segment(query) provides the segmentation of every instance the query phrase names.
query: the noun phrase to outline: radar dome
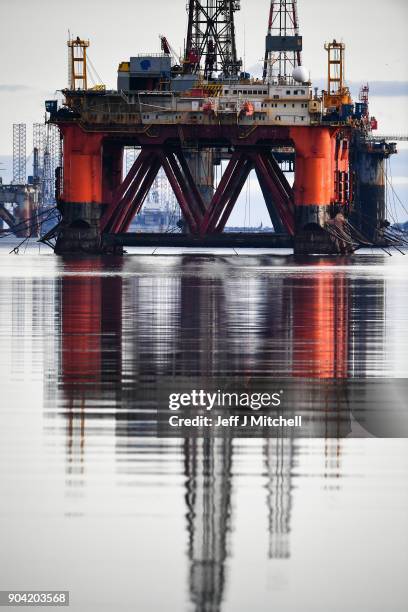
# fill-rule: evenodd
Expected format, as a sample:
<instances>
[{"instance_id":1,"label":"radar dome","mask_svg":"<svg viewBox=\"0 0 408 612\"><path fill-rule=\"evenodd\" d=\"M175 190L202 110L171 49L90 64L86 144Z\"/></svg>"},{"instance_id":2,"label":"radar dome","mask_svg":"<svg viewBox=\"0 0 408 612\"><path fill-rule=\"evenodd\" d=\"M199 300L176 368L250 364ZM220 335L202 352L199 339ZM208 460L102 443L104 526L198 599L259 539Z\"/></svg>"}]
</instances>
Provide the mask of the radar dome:
<instances>
[{"instance_id":1,"label":"radar dome","mask_svg":"<svg viewBox=\"0 0 408 612\"><path fill-rule=\"evenodd\" d=\"M309 81L309 70L303 66L298 66L293 70L292 75L292 76L295 81L300 83L304 83Z\"/></svg>"}]
</instances>

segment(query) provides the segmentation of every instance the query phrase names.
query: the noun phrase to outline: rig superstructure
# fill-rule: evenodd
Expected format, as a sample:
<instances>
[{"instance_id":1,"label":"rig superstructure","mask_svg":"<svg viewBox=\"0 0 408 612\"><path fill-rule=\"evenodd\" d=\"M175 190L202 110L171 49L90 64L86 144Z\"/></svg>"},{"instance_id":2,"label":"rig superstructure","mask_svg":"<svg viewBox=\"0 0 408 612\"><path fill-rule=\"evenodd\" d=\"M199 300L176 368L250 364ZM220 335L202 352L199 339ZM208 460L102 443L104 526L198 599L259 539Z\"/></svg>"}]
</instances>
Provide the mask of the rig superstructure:
<instances>
[{"instance_id":1,"label":"rig superstructure","mask_svg":"<svg viewBox=\"0 0 408 612\"><path fill-rule=\"evenodd\" d=\"M124 237L135 215L139 213L160 169L164 170L182 211L185 233L204 244L222 232L250 172L256 172L277 237L286 235L294 246L295 253L341 253L353 251L358 244L381 242L385 218L384 159L396 151L395 144L374 141L371 134L377 123L369 115L367 90L355 105L344 82L344 44L334 41L325 45L328 55L328 88L320 95L312 86L309 73L301 64L302 40L299 31L296 2L272 2L266 40L263 79L257 79L242 71L242 63L237 54L234 17L241 5L237 0L191 0L188 4L188 29L184 56L178 59L165 36L161 36L161 53L135 56L119 64L117 90L107 91L102 85L89 89L86 85L86 56L88 41L69 41L71 73L70 87L64 90L65 104L59 109L56 101L46 101L50 122L59 127L63 141L63 165L59 175L57 198L63 221L46 238L56 237L56 252L105 252L127 243ZM141 150L127 176L123 179L123 150L131 145ZM219 184L215 188L214 167L222 161L227 164ZM294 173L294 185L289 184L281 165L289 161ZM270 233L270 245L276 244Z\"/></svg>"}]
</instances>

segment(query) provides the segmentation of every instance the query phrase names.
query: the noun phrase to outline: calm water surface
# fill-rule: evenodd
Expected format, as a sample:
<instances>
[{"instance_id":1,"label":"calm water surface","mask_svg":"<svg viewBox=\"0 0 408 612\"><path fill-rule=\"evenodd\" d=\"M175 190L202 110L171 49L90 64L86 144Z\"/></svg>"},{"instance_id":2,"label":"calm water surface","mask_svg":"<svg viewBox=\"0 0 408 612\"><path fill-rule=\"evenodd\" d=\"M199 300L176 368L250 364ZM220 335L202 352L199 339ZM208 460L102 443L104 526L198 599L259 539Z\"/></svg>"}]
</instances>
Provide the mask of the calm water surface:
<instances>
[{"instance_id":1,"label":"calm water surface","mask_svg":"<svg viewBox=\"0 0 408 612\"><path fill-rule=\"evenodd\" d=\"M407 610L408 514L408 440L364 438L239 439L230 431L214 439L168 439L156 437L153 409L139 409L134 400L139 388L157 388L162 382L197 375L204 383L216 376L310 377L319 380L362 376L408 378L408 258L367 252L348 259L332 258L297 261L290 255L226 251L196 254L160 250L154 255L64 260L32 247L18 256L8 255L9 245L0 245L0 369L1 391L0 426L0 589L70 589L72 611L198 612L303 611L401 612Z\"/></svg>"}]
</instances>

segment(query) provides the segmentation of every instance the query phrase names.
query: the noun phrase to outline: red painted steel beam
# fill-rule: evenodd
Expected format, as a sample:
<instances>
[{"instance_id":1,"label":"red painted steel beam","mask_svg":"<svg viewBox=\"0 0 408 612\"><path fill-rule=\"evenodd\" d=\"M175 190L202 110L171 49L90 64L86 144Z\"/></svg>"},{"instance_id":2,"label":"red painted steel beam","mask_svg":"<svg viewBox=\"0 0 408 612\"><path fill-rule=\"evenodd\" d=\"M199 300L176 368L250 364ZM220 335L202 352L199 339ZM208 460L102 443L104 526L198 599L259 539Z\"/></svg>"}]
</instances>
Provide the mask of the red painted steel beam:
<instances>
[{"instance_id":1,"label":"red painted steel beam","mask_svg":"<svg viewBox=\"0 0 408 612\"><path fill-rule=\"evenodd\" d=\"M154 154L150 151L143 159L134 178L124 196L117 205L108 223L104 227L104 231L108 231L112 233L118 233L126 219L129 209L137 195L143 180L149 171L154 160Z\"/></svg>"},{"instance_id":2,"label":"red painted steel beam","mask_svg":"<svg viewBox=\"0 0 408 612\"><path fill-rule=\"evenodd\" d=\"M275 185L281 196L282 200L286 201L287 207L291 214L294 214L294 210L293 191L284 174L271 153L263 151L257 154L264 165L267 169L271 177L274 181ZM258 160L254 158L254 162L256 166Z\"/></svg>"},{"instance_id":3,"label":"red painted steel beam","mask_svg":"<svg viewBox=\"0 0 408 612\"><path fill-rule=\"evenodd\" d=\"M186 124L182 125L174 124L153 125L146 130L146 126L136 127L132 124L117 125L114 129L109 124L87 125L86 137L99 136L103 141L112 140L124 146L159 147L165 148L169 142L180 148L186 141L196 142L205 147L224 148L228 147L287 146L294 146L293 127L264 125L250 126L242 126L238 124L215 124ZM62 120L56 120L52 123L58 125L65 137L72 131L81 130L76 123ZM306 131L316 129L305 126L294 129ZM89 146L85 142L81 145Z\"/></svg>"},{"instance_id":4,"label":"red painted steel beam","mask_svg":"<svg viewBox=\"0 0 408 612\"><path fill-rule=\"evenodd\" d=\"M232 209L230 203L236 192L237 187L244 172L247 160L247 158L245 154L241 152L236 160L236 162L229 173L228 177L218 201L217 206L213 209L213 213L206 229L206 233L212 233L218 231L217 227L224 216L225 209L229 210L228 218ZM242 184L241 189L245 181L247 177L246 177Z\"/></svg>"},{"instance_id":5,"label":"red painted steel beam","mask_svg":"<svg viewBox=\"0 0 408 612\"><path fill-rule=\"evenodd\" d=\"M131 186L126 195L119 205L117 209L111 229L113 233L120 233L121 229L124 225L129 215L134 201L137 197L141 187L146 177L150 170L152 162L151 157L145 161L139 172L136 176Z\"/></svg>"},{"instance_id":6,"label":"red painted steel beam","mask_svg":"<svg viewBox=\"0 0 408 612\"><path fill-rule=\"evenodd\" d=\"M170 151L164 153L172 169L174 175L184 195L192 215L197 225L199 227L202 221L203 214L200 209L200 204L196 200L195 195L193 190L189 188L188 182L177 162L174 152ZM201 200L202 204L201 209L204 205L198 192L197 197ZM192 176L191 179L193 181Z\"/></svg>"},{"instance_id":7,"label":"red painted steel beam","mask_svg":"<svg viewBox=\"0 0 408 612\"><path fill-rule=\"evenodd\" d=\"M197 234L199 230L199 226L191 210L190 204L185 196L182 186L180 185L171 165L168 158L163 152L161 157L162 165L168 179L188 225L189 229L192 234Z\"/></svg>"},{"instance_id":8,"label":"red painted steel beam","mask_svg":"<svg viewBox=\"0 0 408 612\"><path fill-rule=\"evenodd\" d=\"M134 215L138 214L157 173L162 165L192 233L197 233L205 211L205 205L197 188L186 161L181 151L164 151L157 148L143 148L127 176L115 193L101 221L101 229L105 232L116 233L126 231Z\"/></svg>"},{"instance_id":9,"label":"red painted steel beam","mask_svg":"<svg viewBox=\"0 0 408 612\"><path fill-rule=\"evenodd\" d=\"M233 174L236 170L237 165L240 161L243 155L242 151L236 151L229 162L222 176L219 184L215 192L212 200L205 214L201 227L201 234L204 235L208 232L210 225L214 225L212 221L214 217L219 218L225 205L225 201L224 201L225 195L229 187L229 183ZM223 200L224 204L222 204Z\"/></svg>"},{"instance_id":10,"label":"red painted steel beam","mask_svg":"<svg viewBox=\"0 0 408 612\"><path fill-rule=\"evenodd\" d=\"M160 168L162 165L172 187L191 232L205 234L218 233L223 230L233 209L251 170L255 167L263 189L270 192L275 203L277 211L287 231L294 235L294 206L292 190L284 175L270 152L260 149L253 150L247 148L235 151L223 175L207 211L181 149L163 149L156 147L145 147L141 152L124 181L116 191L102 219L101 228L103 232L118 233L126 232L134 215L138 214Z\"/></svg>"},{"instance_id":11,"label":"red painted steel beam","mask_svg":"<svg viewBox=\"0 0 408 612\"><path fill-rule=\"evenodd\" d=\"M157 157L152 162L152 164L144 178L134 198L127 209L126 215L117 233L123 233L127 232L134 216L139 213L161 166L161 160Z\"/></svg>"},{"instance_id":12,"label":"red painted steel beam","mask_svg":"<svg viewBox=\"0 0 408 612\"><path fill-rule=\"evenodd\" d=\"M295 234L295 226L294 205L290 195L285 188L285 184L281 182L281 178L275 169L274 165L265 153L258 152L251 155L255 166L258 171L258 177L264 181L264 188L270 192L275 203L279 215L285 228L291 236Z\"/></svg>"},{"instance_id":13,"label":"red painted steel beam","mask_svg":"<svg viewBox=\"0 0 408 612\"><path fill-rule=\"evenodd\" d=\"M134 181L145 161L151 154L151 150L143 149L132 166L129 172L120 186L113 195L112 200L102 217L101 222L101 230L102 232L106 231L107 227L118 207L120 202L124 199L125 195Z\"/></svg>"},{"instance_id":14,"label":"red painted steel beam","mask_svg":"<svg viewBox=\"0 0 408 612\"><path fill-rule=\"evenodd\" d=\"M278 163L270 151L265 151L263 155L267 160L273 174L276 180L277 185L284 197L286 197L288 201L288 206L291 213L294 214L295 210L294 205L293 191L284 173L281 169Z\"/></svg>"},{"instance_id":15,"label":"red painted steel beam","mask_svg":"<svg viewBox=\"0 0 408 612\"><path fill-rule=\"evenodd\" d=\"M260 158L269 172L269 174L273 181L276 189L280 196L275 203L281 221L288 230L288 224L290 220L294 219L295 213L294 196L293 191L281 169L271 153L267 151L262 151L260 154ZM263 189L268 187L264 182L264 177L258 165L257 168L258 179ZM274 201L273 192L271 192L272 198ZM273 222L272 215L271 216L272 223ZM290 216L288 218L288 212ZM287 219L285 224L285 218Z\"/></svg>"},{"instance_id":16,"label":"red painted steel beam","mask_svg":"<svg viewBox=\"0 0 408 612\"><path fill-rule=\"evenodd\" d=\"M243 159L242 168L240 163L231 180L231 190L226 199L226 204L222 212L222 214L216 226L215 231L217 233L221 233L224 229L244 185L253 167L253 162L249 159Z\"/></svg>"}]
</instances>

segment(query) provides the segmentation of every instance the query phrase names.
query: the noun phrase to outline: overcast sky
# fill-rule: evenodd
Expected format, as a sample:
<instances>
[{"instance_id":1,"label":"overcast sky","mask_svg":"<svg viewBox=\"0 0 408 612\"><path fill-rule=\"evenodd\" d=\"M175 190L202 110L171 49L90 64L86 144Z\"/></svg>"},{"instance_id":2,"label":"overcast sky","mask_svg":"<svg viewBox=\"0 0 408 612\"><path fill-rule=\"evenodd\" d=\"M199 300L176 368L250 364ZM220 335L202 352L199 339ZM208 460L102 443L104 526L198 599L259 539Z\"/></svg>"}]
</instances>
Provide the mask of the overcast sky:
<instances>
[{"instance_id":1,"label":"overcast sky","mask_svg":"<svg viewBox=\"0 0 408 612\"><path fill-rule=\"evenodd\" d=\"M186 0L33 0L0 0L1 11L0 28L1 63L0 72L0 156L12 154L12 123L26 122L28 135L27 152L29 156L32 146L32 123L43 119L45 98L55 97L55 91L67 86L67 33L91 39L89 55L107 88L116 86L116 74L118 63L138 53L160 51L159 34L165 34L174 48L179 51L183 46L187 20ZM300 27L304 42L303 64L309 68L316 84L322 87L326 76L326 53L323 48L324 42L336 38L346 43L346 77L355 92L362 82L369 81L372 89L371 110L380 119L380 133L408 133L408 0L298 0ZM254 69L262 61L270 0L241 0L242 9L237 15L238 52L243 57L247 69Z\"/></svg>"},{"instance_id":2,"label":"overcast sky","mask_svg":"<svg viewBox=\"0 0 408 612\"><path fill-rule=\"evenodd\" d=\"M36 122L43 116L43 100L67 84L67 32L91 39L90 57L102 79L108 87L115 87L118 62L138 53L159 51L159 34L164 33L177 50L182 48L186 29L186 0L52 0L0 0L2 16L0 22L0 40L2 61L0 71L0 99L2 112L0 116L0 154L11 153L11 127L13 122ZM408 2L404 0L389 0L385 3L375 0L298 0L301 31L304 37L304 63L312 72L312 78L316 80L326 77L326 54L323 48L324 42L335 37L347 43L347 78L358 83L365 81L391 81L389 88L390 95L401 93L401 82L408 83ZM252 68L262 58L270 0L242 0L242 9L237 15L238 52L245 58L246 68Z\"/></svg>"}]
</instances>

